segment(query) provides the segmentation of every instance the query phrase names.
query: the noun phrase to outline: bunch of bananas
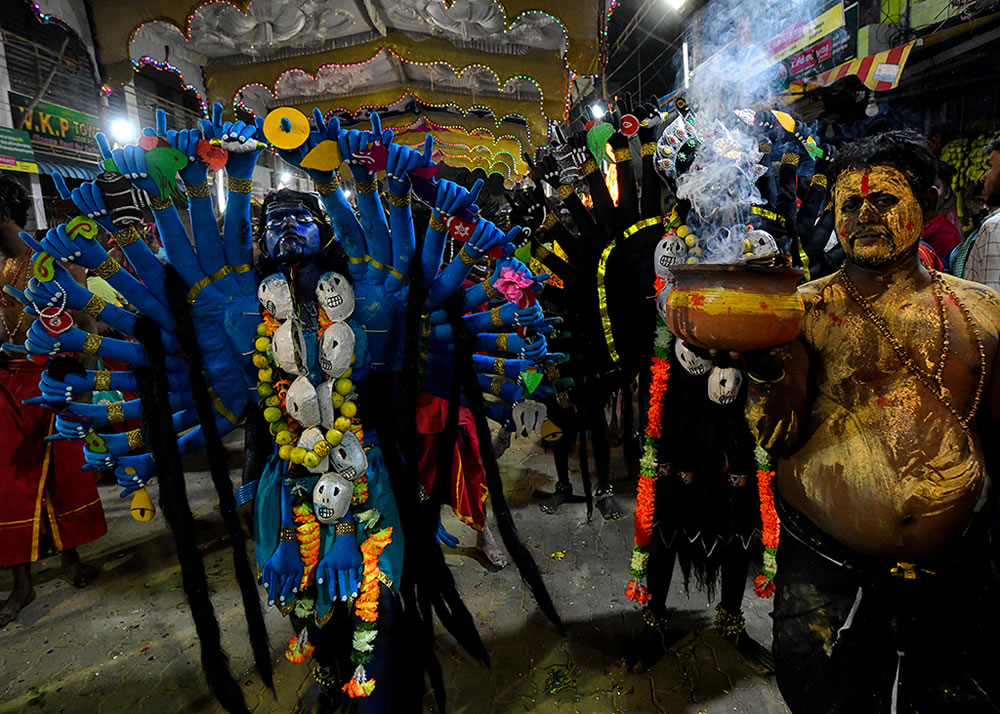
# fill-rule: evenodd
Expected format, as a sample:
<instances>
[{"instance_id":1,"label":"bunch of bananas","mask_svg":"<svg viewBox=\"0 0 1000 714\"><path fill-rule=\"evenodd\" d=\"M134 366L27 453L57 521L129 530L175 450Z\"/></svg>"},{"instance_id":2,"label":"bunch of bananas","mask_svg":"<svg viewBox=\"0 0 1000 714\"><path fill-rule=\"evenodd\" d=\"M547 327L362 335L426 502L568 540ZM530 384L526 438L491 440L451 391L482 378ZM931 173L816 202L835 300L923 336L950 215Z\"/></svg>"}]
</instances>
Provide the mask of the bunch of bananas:
<instances>
[{"instance_id":1,"label":"bunch of bananas","mask_svg":"<svg viewBox=\"0 0 1000 714\"><path fill-rule=\"evenodd\" d=\"M987 168L987 156L980 151L991 139L996 133L984 133L972 139L962 138L951 141L942 148L939 159L957 169L952 179L952 189L957 192L978 181Z\"/></svg>"}]
</instances>

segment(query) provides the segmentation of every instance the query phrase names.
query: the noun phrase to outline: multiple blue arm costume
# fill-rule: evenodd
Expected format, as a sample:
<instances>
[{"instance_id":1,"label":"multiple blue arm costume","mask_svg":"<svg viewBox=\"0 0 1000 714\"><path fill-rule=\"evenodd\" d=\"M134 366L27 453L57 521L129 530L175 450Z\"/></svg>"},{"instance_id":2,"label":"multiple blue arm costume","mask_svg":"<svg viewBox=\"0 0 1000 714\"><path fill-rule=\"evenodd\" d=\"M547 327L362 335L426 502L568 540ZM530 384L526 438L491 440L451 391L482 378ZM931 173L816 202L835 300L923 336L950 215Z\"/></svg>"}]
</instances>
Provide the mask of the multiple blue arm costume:
<instances>
[{"instance_id":1,"label":"multiple blue arm costume","mask_svg":"<svg viewBox=\"0 0 1000 714\"><path fill-rule=\"evenodd\" d=\"M389 637L376 626L403 574L403 532L381 447L370 415L387 404L365 403L366 385L402 370L412 267L420 265L423 324L420 340L424 384L447 398L455 361L458 323L474 343L482 390L501 397L489 416L510 422L510 405L525 398L517 376L550 358L544 334L551 331L538 305L518 306L499 296L490 312L469 311L499 295L462 287L471 265L491 252L513 253L510 234L475 216L478 185L470 191L446 180L436 182L433 220L418 255L410 209L411 181L429 182L432 142L429 136L422 152L395 143L373 114L371 131L341 131L336 118L327 122L317 110L305 142L277 153L297 168L321 142L335 142L351 173L357 196L356 211L340 188L335 166L305 169L316 182L319 195L280 191L267 197L256 235L252 232L250 207L253 170L265 143L265 123L224 122L218 104L199 130L168 131L162 111L143 145L112 149L99 134L105 175L70 192L57 184L85 218L51 230L40 245L23 236L34 252L56 258L52 276L38 275L19 296L32 312L56 305L86 313L134 338L137 314L107 303L73 282L58 261L75 262L108 281L143 318L154 321L163 343L167 400L180 454L191 452L247 421L249 477L237 501L254 500L254 536L259 572L271 603L312 628L324 625L338 603L352 599L354 673L339 678L349 696L385 705L365 667L381 671L377 651ZM82 439L89 467L113 469L126 496L158 473L140 399L96 407L73 398L93 390L139 388L132 371L71 372L60 379L48 372L42 377L40 401L58 411L56 422L60 438ZM93 354L141 368L152 364L143 345L130 339L103 338L74 327L58 332L35 321L25 346L33 355ZM170 272L178 274L200 355L215 428L206 436L186 366L188 359L169 294ZM121 206L121 193L107 195L102 186L121 185L121 177L147 193L169 264L156 260ZM227 151L225 226L220 232L200 150L203 141ZM472 214L474 227L459 256L440 270L447 218ZM180 194L156 153L171 151L188 200L190 237L171 194ZM134 275L108 256L87 219L111 233L132 266ZM388 211L384 208L370 156L377 147L385 154ZM311 650L304 626L289 647L290 659ZM520 263L507 256L497 263L537 284ZM460 304L461 322L448 321L446 306ZM124 433L106 433L108 427L124 423L133 428Z\"/></svg>"}]
</instances>

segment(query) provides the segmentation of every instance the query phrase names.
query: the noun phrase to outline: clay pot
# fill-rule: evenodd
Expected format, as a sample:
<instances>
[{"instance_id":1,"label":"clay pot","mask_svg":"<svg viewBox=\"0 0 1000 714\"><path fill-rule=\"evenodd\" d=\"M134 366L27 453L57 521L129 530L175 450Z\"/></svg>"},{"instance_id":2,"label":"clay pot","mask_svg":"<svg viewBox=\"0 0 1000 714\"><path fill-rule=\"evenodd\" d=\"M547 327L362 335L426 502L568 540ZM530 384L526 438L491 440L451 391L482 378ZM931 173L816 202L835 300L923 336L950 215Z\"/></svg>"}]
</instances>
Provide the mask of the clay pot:
<instances>
[{"instance_id":1,"label":"clay pot","mask_svg":"<svg viewBox=\"0 0 1000 714\"><path fill-rule=\"evenodd\" d=\"M804 274L801 269L740 264L686 264L672 267L677 283L668 296L665 312L666 322L672 333L689 344L700 348L744 352L767 349L788 343L798 336L804 314L804 305L795 288Z\"/></svg>"}]
</instances>

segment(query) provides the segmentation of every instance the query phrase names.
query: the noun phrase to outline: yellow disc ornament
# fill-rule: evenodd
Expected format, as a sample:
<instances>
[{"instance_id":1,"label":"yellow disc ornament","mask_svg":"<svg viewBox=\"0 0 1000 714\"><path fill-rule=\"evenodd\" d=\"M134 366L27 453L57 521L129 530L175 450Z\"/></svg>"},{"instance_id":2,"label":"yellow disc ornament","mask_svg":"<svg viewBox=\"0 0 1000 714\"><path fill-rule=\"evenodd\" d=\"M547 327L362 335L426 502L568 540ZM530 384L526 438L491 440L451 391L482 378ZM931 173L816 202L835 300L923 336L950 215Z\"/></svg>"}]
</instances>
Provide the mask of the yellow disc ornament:
<instances>
[{"instance_id":1,"label":"yellow disc ornament","mask_svg":"<svg viewBox=\"0 0 1000 714\"><path fill-rule=\"evenodd\" d=\"M309 122L305 114L295 108L287 107L282 107L272 110L266 117L263 126L264 137L276 148L283 150L292 150L304 144L310 132Z\"/></svg>"}]
</instances>

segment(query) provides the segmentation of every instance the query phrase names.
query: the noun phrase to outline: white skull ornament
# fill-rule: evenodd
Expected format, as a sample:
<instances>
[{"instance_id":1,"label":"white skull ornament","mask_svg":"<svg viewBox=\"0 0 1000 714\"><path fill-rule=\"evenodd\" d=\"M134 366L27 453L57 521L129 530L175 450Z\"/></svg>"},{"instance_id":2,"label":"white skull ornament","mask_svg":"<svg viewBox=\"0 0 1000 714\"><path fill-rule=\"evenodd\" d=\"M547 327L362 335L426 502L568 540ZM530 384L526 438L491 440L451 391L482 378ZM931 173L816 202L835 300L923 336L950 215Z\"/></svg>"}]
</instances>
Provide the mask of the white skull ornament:
<instances>
[{"instance_id":1,"label":"white skull ornament","mask_svg":"<svg viewBox=\"0 0 1000 714\"><path fill-rule=\"evenodd\" d=\"M286 407L289 415L305 428L314 427L320 424L320 409L315 388L306 376L300 376L290 386L286 395Z\"/></svg>"},{"instance_id":2,"label":"white skull ornament","mask_svg":"<svg viewBox=\"0 0 1000 714\"><path fill-rule=\"evenodd\" d=\"M348 319L353 313L355 306L355 297L353 287L349 281L343 275L331 271L322 275L317 283L316 296L319 305L331 321L342 321Z\"/></svg>"},{"instance_id":3,"label":"white skull ornament","mask_svg":"<svg viewBox=\"0 0 1000 714\"><path fill-rule=\"evenodd\" d=\"M700 376L706 374L711 366L711 362L698 356L681 340L677 339L675 342L675 354L684 369L693 376Z\"/></svg>"},{"instance_id":4,"label":"white skull ornament","mask_svg":"<svg viewBox=\"0 0 1000 714\"><path fill-rule=\"evenodd\" d=\"M708 393L711 400L719 405L726 405L734 402L742 385L743 377L741 370L731 367L720 367L716 366L709 375L708 382Z\"/></svg>"},{"instance_id":5,"label":"white skull ornament","mask_svg":"<svg viewBox=\"0 0 1000 714\"><path fill-rule=\"evenodd\" d=\"M657 276L663 278L671 277L670 268L675 265L684 262L687 252L687 247L684 239L674 234L670 234L663 237L656 247L654 255L654 269Z\"/></svg>"},{"instance_id":6,"label":"white skull ornament","mask_svg":"<svg viewBox=\"0 0 1000 714\"><path fill-rule=\"evenodd\" d=\"M312 451L316 444L326 439L323 431L317 427L314 426L305 430L299 439L297 446L304 448L308 451ZM322 459L315 467L305 467L312 473L323 473L329 469L329 456Z\"/></svg>"},{"instance_id":7,"label":"white skull ornament","mask_svg":"<svg viewBox=\"0 0 1000 714\"><path fill-rule=\"evenodd\" d=\"M744 252L750 254L754 257L760 257L774 255L779 252L776 241L771 234L766 231L757 229L747 232L744 238Z\"/></svg>"},{"instance_id":8,"label":"white skull ornament","mask_svg":"<svg viewBox=\"0 0 1000 714\"><path fill-rule=\"evenodd\" d=\"M303 375L308 374L307 359L307 348L300 324L297 319L288 319L279 326L272 337L272 350L278 366L288 374Z\"/></svg>"},{"instance_id":9,"label":"white skull ornament","mask_svg":"<svg viewBox=\"0 0 1000 714\"><path fill-rule=\"evenodd\" d=\"M346 322L335 322L326 328L320 341L318 357L321 368L330 378L340 378L350 366L354 356L355 336L351 327Z\"/></svg>"},{"instance_id":10,"label":"white skull ornament","mask_svg":"<svg viewBox=\"0 0 1000 714\"><path fill-rule=\"evenodd\" d=\"M328 472L319 479L314 487L313 494L313 509L317 520L322 524L332 524L344 517L348 512L353 495L353 485L339 474L332 472Z\"/></svg>"},{"instance_id":11,"label":"white skull ornament","mask_svg":"<svg viewBox=\"0 0 1000 714\"><path fill-rule=\"evenodd\" d=\"M368 462L366 454L360 441L354 432L350 431L344 433L341 443L333 448L329 457L333 470L346 479L351 481L367 472Z\"/></svg>"},{"instance_id":12,"label":"white skull ornament","mask_svg":"<svg viewBox=\"0 0 1000 714\"><path fill-rule=\"evenodd\" d=\"M274 273L265 277L261 282L257 292L258 298L263 308L275 318L279 320L287 320L293 316L294 310L289 284L284 276L278 273Z\"/></svg>"}]
</instances>

